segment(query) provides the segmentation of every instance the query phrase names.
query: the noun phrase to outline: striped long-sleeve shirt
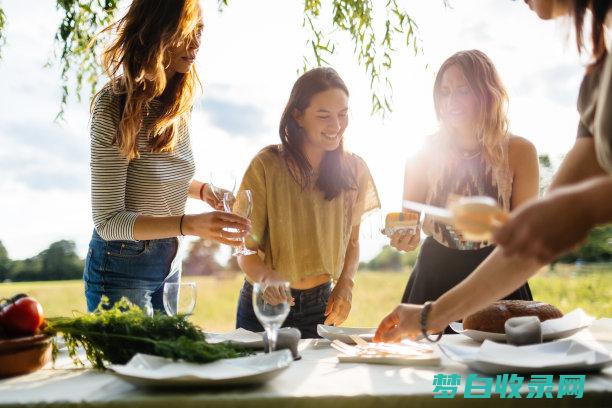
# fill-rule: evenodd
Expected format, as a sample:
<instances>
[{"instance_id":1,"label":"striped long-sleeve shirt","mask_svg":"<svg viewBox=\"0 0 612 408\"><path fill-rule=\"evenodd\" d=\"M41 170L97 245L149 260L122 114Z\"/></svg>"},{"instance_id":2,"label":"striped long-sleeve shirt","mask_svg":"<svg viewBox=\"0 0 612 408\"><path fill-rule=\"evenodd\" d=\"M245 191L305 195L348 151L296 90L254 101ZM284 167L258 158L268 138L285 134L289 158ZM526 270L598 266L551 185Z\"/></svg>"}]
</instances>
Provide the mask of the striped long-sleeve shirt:
<instances>
[{"instance_id":1,"label":"striped long-sleeve shirt","mask_svg":"<svg viewBox=\"0 0 612 408\"><path fill-rule=\"evenodd\" d=\"M183 215L190 183L195 171L195 167L190 142L188 126L185 120L181 120L179 128L179 138L173 152L153 153L148 142L146 132L158 117L161 107L160 102L154 101L148 108L148 113L144 116L143 125L138 135L139 158L129 160L123 156L113 141L118 128L121 98L113 92L112 87L108 83L100 93L95 101L91 119L91 186L93 219L96 231L104 240L134 240L133 233L134 224L138 215L157 216Z\"/></svg>"}]
</instances>

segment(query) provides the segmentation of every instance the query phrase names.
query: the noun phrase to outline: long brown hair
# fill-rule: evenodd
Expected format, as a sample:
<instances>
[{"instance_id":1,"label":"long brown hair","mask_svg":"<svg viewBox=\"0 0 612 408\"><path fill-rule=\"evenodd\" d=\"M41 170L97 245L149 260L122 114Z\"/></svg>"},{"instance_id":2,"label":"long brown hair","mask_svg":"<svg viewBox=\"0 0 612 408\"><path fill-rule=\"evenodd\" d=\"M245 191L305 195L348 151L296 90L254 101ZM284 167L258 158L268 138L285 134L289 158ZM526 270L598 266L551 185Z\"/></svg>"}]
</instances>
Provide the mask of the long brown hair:
<instances>
[{"instance_id":1,"label":"long brown hair","mask_svg":"<svg viewBox=\"0 0 612 408\"><path fill-rule=\"evenodd\" d=\"M441 118L440 88L444 72L451 66L456 66L461 69L478 101L478 117L476 127L476 136L483 147L492 165L498 168L504 165L507 159L506 148L508 137L508 122L507 115L508 97L507 92L492 61L482 52L478 50L458 51L444 62L438 72L435 80L433 93L436 115L444 129L445 126Z\"/></svg>"},{"instance_id":2,"label":"long brown hair","mask_svg":"<svg viewBox=\"0 0 612 408\"><path fill-rule=\"evenodd\" d=\"M282 144L281 152L295 181L305 190L312 182L313 169L304 154L302 146L305 138L304 129L300 127L293 115L296 110L303 113L310 104L312 98L315 94L332 89L341 89L348 97L349 93L344 82L333 68L322 67L311 70L300 76L293 86L290 96L280 120L279 133ZM321 162L319 174L315 186L324 193L325 198L330 201L339 195L342 191L356 189L356 184L354 172L349 163L349 153L344 151L342 139L339 145L335 150L326 152Z\"/></svg>"},{"instance_id":3,"label":"long brown hair","mask_svg":"<svg viewBox=\"0 0 612 408\"><path fill-rule=\"evenodd\" d=\"M201 16L198 0L134 0L125 15L115 23L104 29L101 33L115 31L116 37L104 51L102 61L105 72L110 77L114 93L122 95L123 107L115 142L124 156L131 160L139 156L137 138L143 124L143 118L153 99L158 98L163 94L165 98L160 116L148 131L153 152L173 151L178 135L178 126L190 113L198 84L201 85L194 64L187 73L176 73L169 84L166 79L165 70L169 63L169 48L188 42L198 41L201 30Z\"/></svg>"},{"instance_id":4,"label":"long brown hair","mask_svg":"<svg viewBox=\"0 0 612 408\"><path fill-rule=\"evenodd\" d=\"M573 0L570 10L570 16L574 21L576 44L579 52L584 51L584 42L583 33L584 19L587 9L590 9L592 18L590 30L591 32L591 54L592 60L587 68L588 73L601 64L602 64L607 55L605 36L605 25L607 14L612 6L612 0Z\"/></svg>"}]
</instances>

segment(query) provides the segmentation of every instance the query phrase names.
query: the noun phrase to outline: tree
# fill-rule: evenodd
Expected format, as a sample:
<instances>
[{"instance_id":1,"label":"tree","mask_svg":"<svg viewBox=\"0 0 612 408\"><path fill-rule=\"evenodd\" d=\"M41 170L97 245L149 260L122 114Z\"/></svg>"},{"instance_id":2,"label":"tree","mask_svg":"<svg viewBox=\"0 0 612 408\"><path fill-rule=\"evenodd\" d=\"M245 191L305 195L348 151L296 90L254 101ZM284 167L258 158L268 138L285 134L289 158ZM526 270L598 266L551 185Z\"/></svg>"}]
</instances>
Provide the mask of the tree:
<instances>
[{"instance_id":1,"label":"tree","mask_svg":"<svg viewBox=\"0 0 612 408\"><path fill-rule=\"evenodd\" d=\"M214 257L219 248L219 244L217 242L210 240L199 239L191 243L188 255L183 262L183 275L212 275L218 272L221 268Z\"/></svg>"},{"instance_id":2,"label":"tree","mask_svg":"<svg viewBox=\"0 0 612 408\"><path fill-rule=\"evenodd\" d=\"M8 258L8 253L6 249L2 243L2 241L0 241L0 282L4 281L8 276L8 273L10 269L11 265L11 261L9 257Z\"/></svg>"},{"instance_id":3,"label":"tree","mask_svg":"<svg viewBox=\"0 0 612 408\"><path fill-rule=\"evenodd\" d=\"M379 1L369 0L304 0L304 16L301 24L309 33L306 51L303 57L303 70L316 66L328 65L326 58L334 53L336 46L336 39L343 34L348 34L355 45L354 50L355 57L370 78L372 112L384 114L392 109L392 86L388 76L392 66L393 55L402 47L410 48L416 55L421 48L417 32L418 28L416 23L408 13L394 0ZM100 55L104 37L96 37L96 33L113 21L119 4L128 0L56 0L58 9L64 16L55 36L57 55L61 68L62 93L59 117L61 117L71 88L68 84L69 80L69 73L74 72L76 79L75 94L80 99L80 92L84 84L88 82L92 95L96 90L101 68L96 62L96 56ZM0 7L0 48L3 40L4 14ZM228 6L229 0L217 0L220 12ZM331 21L322 22L322 15L331 16ZM447 6L447 0L442 1Z\"/></svg>"},{"instance_id":4,"label":"tree","mask_svg":"<svg viewBox=\"0 0 612 408\"><path fill-rule=\"evenodd\" d=\"M75 250L75 244L73 241L62 240L53 243L46 249L33 257L12 262L7 277L13 281L40 281L57 280L78 279L82 278L84 264L83 260L78 257Z\"/></svg>"},{"instance_id":5,"label":"tree","mask_svg":"<svg viewBox=\"0 0 612 408\"><path fill-rule=\"evenodd\" d=\"M77 279L82 278L83 274L84 263L76 253L76 247L73 241L62 240L57 242L52 243L49 248L39 254L42 266L42 271L49 280L54 280Z\"/></svg>"}]
</instances>

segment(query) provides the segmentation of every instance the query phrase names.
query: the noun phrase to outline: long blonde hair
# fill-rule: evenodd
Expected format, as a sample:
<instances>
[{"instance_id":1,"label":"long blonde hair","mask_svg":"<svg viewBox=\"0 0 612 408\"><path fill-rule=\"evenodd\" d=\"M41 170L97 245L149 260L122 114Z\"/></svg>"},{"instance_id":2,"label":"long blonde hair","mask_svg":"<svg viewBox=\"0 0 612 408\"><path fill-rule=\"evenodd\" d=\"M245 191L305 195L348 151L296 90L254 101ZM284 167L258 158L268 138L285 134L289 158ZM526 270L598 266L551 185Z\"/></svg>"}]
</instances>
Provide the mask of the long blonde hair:
<instances>
[{"instance_id":1,"label":"long blonde hair","mask_svg":"<svg viewBox=\"0 0 612 408\"><path fill-rule=\"evenodd\" d=\"M199 40L201 28L201 13L197 0L134 0L125 15L118 21L106 28L102 32L114 32L116 37L103 52L102 59L103 68L110 79L115 94L120 94L123 102L122 113L115 138L115 142L124 156L131 160L139 156L137 138L143 124L143 118L152 100L161 96L169 85L173 88L166 91L168 97L158 118L148 131L152 152L172 152L178 137L178 128L182 120L186 120L191 111L197 88L201 84L194 64L187 73L176 73L170 82L166 80L165 69L170 62L169 51L170 47Z\"/></svg>"},{"instance_id":2,"label":"long blonde hair","mask_svg":"<svg viewBox=\"0 0 612 408\"><path fill-rule=\"evenodd\" d=\"M478 101L478 117L476 125L476 135L479 142L484 147L484 151L493 166L499 168L505 165L507 160L508 122L507 116L508 98L506 90L492 61L482 52L478 50L459 51L447 59L442 65L437 74L434 85L434 104L437 117L443 129L446 127L441 118L440 91L443 74L451 66L456 66L461 69Z\"/></svg>"}]
</instances>

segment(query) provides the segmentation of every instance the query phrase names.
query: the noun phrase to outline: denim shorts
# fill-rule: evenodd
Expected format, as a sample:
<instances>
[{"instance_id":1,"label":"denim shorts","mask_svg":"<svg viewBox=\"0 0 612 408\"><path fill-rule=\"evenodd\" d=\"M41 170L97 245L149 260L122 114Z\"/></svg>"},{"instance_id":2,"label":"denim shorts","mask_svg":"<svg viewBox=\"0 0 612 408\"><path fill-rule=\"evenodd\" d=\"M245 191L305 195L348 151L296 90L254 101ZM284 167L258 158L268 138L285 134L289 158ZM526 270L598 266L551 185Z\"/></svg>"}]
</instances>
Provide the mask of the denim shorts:
<instances>
[{"instance_id":1,"label":"denim shorts","mask_svg":"<svg viewBox=\"0 0 612 408\"><path fill-rule=\"evenodd\" d=\"M324 323L325 318L324 314L332 288L331 282L309 289L303 290L291 289L292 296L295 300L295 305L291 307L289 314L282 327L294 327L300 329L302 338L321 338L317 333L317 325ZM236 328L243 328L251 331L260 332L265 330L254 313L252 297L253 285L249 282L245 280L239 296L237 314Z\"/></svg>"},{"instance_id":2,"label":"denim shorts","mask_svg":"<svg viewBox=\"0 0 612 408\"><path fill-rule=\"evenodd\" d=\"M84 267L84 285L88 312L95 310L103 296L108 296L111 305L122 297L126 297L133 303L145 309L149 304L154 310L163 312L163 286L165 282L179 282L181 273L181 261L177 255L180 243L178 238L135 241L125 241L121 240L107 241L101 238L94 229Z\"/></svg>"}]
</instances>

